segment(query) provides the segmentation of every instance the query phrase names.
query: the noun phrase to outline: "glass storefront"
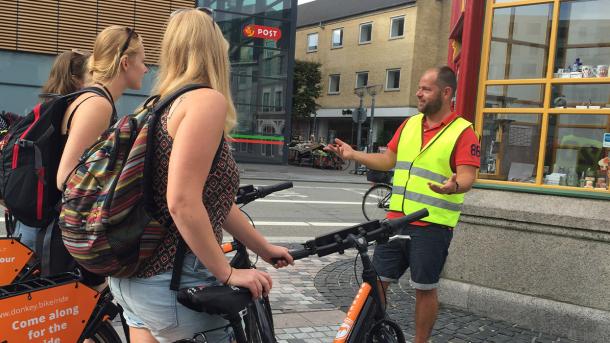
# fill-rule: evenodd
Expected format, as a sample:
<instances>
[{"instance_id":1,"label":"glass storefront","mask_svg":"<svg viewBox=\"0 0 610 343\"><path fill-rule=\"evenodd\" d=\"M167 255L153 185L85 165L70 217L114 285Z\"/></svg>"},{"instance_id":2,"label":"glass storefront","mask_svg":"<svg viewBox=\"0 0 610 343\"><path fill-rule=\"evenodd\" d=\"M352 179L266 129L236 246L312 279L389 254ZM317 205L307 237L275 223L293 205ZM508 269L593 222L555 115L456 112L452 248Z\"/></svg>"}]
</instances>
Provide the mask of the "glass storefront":
<instances>
[{"instance_id":1,"label":"glass storefront","mask_svg":"<svg viewBox=\"0 0 610 343\"><path fill-rule=\"evenodd\" d=\"M238 114L238 123L232 134L234 153L238 161L251 162L282 163L286 161L287 147L285 143L289 137L292 84L292 67L294 63L294 42L297 0L199 0L196 5L212 8L214 12L214 17L230 44L230 58L232 66L231 77L233 98Z\"/></svg>"},{"instance_id":2,"label":"glass storefront","mask_svg":"<svg viewBox=\"0 0 610 343\"><path fill-rule=\"evenodd\" d=\"M497 0L488 1L481 68L482 79L479 89L477 120L477 129L481 134L481 167L479 178L480 183L536 187L577 191L609 193L608 155L610 148L610 79L607 74L610 60L610 0L566 1L560 0L538 1L523 1Z\"/></svg>"}]
</instances>

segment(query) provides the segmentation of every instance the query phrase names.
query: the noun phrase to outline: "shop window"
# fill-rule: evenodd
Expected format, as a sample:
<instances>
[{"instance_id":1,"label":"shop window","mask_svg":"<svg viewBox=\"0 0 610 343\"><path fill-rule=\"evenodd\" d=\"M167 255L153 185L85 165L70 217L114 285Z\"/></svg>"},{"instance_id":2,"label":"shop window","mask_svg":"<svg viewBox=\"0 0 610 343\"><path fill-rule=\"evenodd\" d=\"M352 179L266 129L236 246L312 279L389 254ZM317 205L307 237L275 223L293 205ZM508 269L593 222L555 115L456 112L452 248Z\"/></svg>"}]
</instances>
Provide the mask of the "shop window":
<instances>
[{"instance_id":1,"label":"shop window","mask_svg":"<svg viewBox=\"0 0 610 343\"><path fill-rule=\"evenodd\" d=\"M546 75L553 4L532 5L495 9L493 13L493 19L489 62L488 79L517 79L540 78Z\"/></svg>"},{"instance_id":2,"label":"shop window","mask_svg":"<svg viewBox=\"0 0 610 343\"><path fill-rule=\"evenodd\" d=\"M371 23L363 23L365 24L360 24L359 44L371 43L372 39L372 30L373 24Z\"/></svg>"},{"instance_id":3,"label":"shop window","mask_svg":"<svg viewBox=\"0 0 610 343\"><path fill-rule=\"evenodd\" d=\"M329 78L329 83L328 94L339 94L340 90L340 77L339 73L334 75L330 75Z\"/></svg>"},{"instance_id":4,"label":"shop window","mask_svg":"<svg viewBox=\"0 0 610 343\"><path fill-rule=\"evenodd\" d=\"M544 89L542 85L500 85L496 86L487 86L486 91L486 100L485 107L490 108L520 108L534 107L539 108L543 106Z\"/></svg>"},{"instance_id":5,"label":"shop window","mask_svg":"<svg viewBox=\"0 0 610 343\"><path fill-rule=\"evenodd\" d=\"M604 146L604 134L610 131L610 115L594 115L561 114L549 116L549 127L545 157L545 170L544 185L556 185L603 190L608 190L608 177L607 164L608 148Z\"/></svg>"},{"instance_id":6,"label":"shop window","mask_svg":"<svg viewBox=\"0 0 610 343\"><path fill-rule=\"evenodd\" d=\"M481 161L480 178L515 182L536 183L536 171L541 130L541 116L537 114L486 114L483 118L483 131L481 139Z\"/></svg>"},{"instance_id":7,"label":"shop window","mask_svg":"<svg viewBox=\"0 0 610 343\"><path fill-rule=\"evenodd\" d=\"M307 52L314 52L318 50L318 33L307 34L307 44L308 42L307 48Z\"/></svg>"},{"instance_id":8,"label":"shop window","mask_svg":"<svg viewBox=\"0 0 610 343\"><path fill-rule=\"evenodd\" d=\"M360 72L356 73L356 84L355 88L357 88L364 87L368 85L368 72Z\"/></svg>"},{"instance_id":9,"label":"shop window","mask_svg":"<svg viewBox=\"0 0 610 343\"><path fill-rule=\"evenodd\" d=\"M400 69L389 69L391 70L387 70L386 81L386 85L385 90L388 91L399 90L400 88Z\"/></svg>"},{"instance_id":10,"label":"shop window","mask_svg":"<svg viewBox=\"0 0 610 343\"><path fill-rule=\"evenodd\" d=\"M484 91L484 96L479 100L476 125L481 135L481 167L478 181L490 184L505 182L523 187L529 184L540 189L562 189L589 193L602 192L604 197L608 195L610 174L608 170L610 147L610 78L608 74L610 61L610 13L607 9L610 4L610 0L568 1L541 3L526 5L521 1L514 7L510 1L495 1L487 8L486 19L492 23L485 35L490 38L484 44L488 54L482 56L480 89ZM561 6L554 12L554 4Z\"/></svg>"},{"instance_id":11,"label":"shop window","mask_svg":"<svg viewBox=\"0 0 610 343\"><path fill-rule=\"evenodd\" d=\"M391 18L390 39L395 38L399 38L404 36L404 30L405 18L406 17L403 16L399 17Z\"/></svg>"},{"instance_id":12,"label":"shop window","mask_svg":"<svg viewBox=\"0 0 610 343\"><path fill-rule=\"evenodd\" d=\"M337 29L334 29L332 32L332 48L339 48L343 46L343 29L341 28Z\"/></svg>"}]
</instances>

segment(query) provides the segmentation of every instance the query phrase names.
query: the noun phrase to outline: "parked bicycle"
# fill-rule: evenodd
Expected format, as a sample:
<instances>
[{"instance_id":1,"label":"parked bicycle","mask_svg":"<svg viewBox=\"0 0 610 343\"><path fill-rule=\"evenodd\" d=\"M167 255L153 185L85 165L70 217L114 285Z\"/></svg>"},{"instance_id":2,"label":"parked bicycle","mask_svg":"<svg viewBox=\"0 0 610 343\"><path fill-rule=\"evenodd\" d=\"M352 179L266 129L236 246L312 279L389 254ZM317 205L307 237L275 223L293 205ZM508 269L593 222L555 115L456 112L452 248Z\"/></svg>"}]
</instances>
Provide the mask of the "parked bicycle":
<instances>
[{"instance_id":1,"label":"parked bicycle","mask_svg":"<svg viewBox=\"0 0 610 343\"><path fill-rule=\"evenodd\" d=\"M392 192L391 179L392 181L393 171L383 171L367 170L367 180L374 183L373 184L370 189L364 194L362 202L362 211L364 216L367 220L384 219L389 209L390 199Z\"/></svg>"},{"instance_id":2,"label":"parked bicycle","mask_svg":"<svg viewBox=\"0 0 610 343\"><path fill-rule=\"evenodd\" d=\"M231 286L204 287L194 287L180 290L178 294L178 301L185 306L193 310L222 316L229 321L238 342L261 343L275 343L274 326L269 298L266 296L253 300L248 289ZM254 200L263 198L272 193L294 187L292 182L283 182L273 185L256 187L249 185L241 186L238 191L235 202L242 208ZM235 252L230 263L232 267L240 269L256 268L256 261L252 262L244 244L235 239L223 244L222 249L225 254ZM191 339L178 341L182 343L191 342L207 342L204 332L199 332ZM190 301L192 294L199 294L205 290L205 296L195 304ZM248 214L244 212L254 224Z\"/></svg>"},{"instance_id":3,"label":"parked bicycle","mask_svg":"<svg viewBox=\"0 0 610 343\"><path fill-rule=\"evenodd\" d=\"M295 260L315 255L321 257L335 253L342 254L346 249L354 248L358 250L363 266L361 286L343 323L337 333L333 343L405 343L404 335L398 325L387 316L383 292L377 286L378 277L373 268L368 252L369 244L375 242L381 243L393 239L408 239L408 236L394 236L395 231L410 222L422 219L428 215L428 211L424 209L398 219L388 220L374 220L318 237L303 244L303 249L292 250L291 254ZM234 286L217 286L204 288L195 287L179 291L178 299L180 303L194 310L220 315L227 319L236 332L236 343L252 343L242 329L241 319L244 309L254 303L248 289ZM262 325L257 325L263 343L276 343L271 325L265 325L264 318Z\"/></svg>"}]
</instances>

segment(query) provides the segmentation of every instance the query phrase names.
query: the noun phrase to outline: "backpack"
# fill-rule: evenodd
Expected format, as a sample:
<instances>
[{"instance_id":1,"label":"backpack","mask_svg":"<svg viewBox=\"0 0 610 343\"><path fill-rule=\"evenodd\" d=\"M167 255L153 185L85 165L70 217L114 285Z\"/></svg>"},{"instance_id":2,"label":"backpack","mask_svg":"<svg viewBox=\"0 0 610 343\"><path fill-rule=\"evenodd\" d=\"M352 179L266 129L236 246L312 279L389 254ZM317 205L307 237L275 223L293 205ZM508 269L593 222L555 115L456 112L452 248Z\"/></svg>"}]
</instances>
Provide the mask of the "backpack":
<instances>
[{"instance_id":1,"label":"backpack","mask_svg":"<svg viewBox=\"0 0 610 343\"><path fill-rule=\"evenodd\" d=\"M82 94L88 92L93 92L110 100L104 92L98 88L91 87L66 95L54 98L46 102L37 104L31 112L20 120L11 125L2 140L3 145L0 154L0 189L7 208L15 218L28 226L40 228L46 228L57 216L58 212L56 207L61 199L61 193L56 186L56 175L64 146L61 133L61 126L66 110L72 101Z\"/></svg>"},{"instance_id":2,"label":"backpack","mask_svg":"<svg viewBox=\"0 0 610 343\"><path fill-rule=\"evenodd\" d=\"M152 196L152 160L154 132L159 116L170 103L182 94L191 90L209 87L202 85L194 84L185 86L160 101L158 96L150 97L138 112L122 118L102 135L97 142L83 154L78 165L64 183L62 205L59 222L64 244L79 265L93 273L106 276L123 277L132 276L146 259L151 256L168 230L151 216L155 208Z\"/></svg>"}]
</instances>

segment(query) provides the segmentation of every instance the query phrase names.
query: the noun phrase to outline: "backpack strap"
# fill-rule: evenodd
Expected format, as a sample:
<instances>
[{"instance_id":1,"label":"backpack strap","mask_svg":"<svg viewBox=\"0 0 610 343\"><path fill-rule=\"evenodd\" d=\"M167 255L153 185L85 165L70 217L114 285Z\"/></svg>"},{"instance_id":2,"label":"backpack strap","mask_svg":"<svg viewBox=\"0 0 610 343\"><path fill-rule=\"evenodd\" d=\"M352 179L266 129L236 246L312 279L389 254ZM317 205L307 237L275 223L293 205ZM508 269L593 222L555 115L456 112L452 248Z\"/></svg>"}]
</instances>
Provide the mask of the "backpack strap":
<instances>
[{"instance_id":1,"label":"backpack strap","mask_svg":"<svg viewBox=\"0 0 610 343\"><path fill-rule=\"evenodd\" d=\"M182 237L178 234L178 240L172 272L172 277L170 281L170 290L177 291L179 290L183 264L186 253L188 247L186 243ZM211 169L216 166L225 141L223 134L213 160Z\"/></svg>"},{"instance_id":2,"label":"backpack strap","mask_svg":"<svg viewBox=\"0 0 610 343\"><path fill-rule=\"evenodd\" d=\"M69 95L67 95L74 99L79 96L85 93L89 93L89 92L97 94L97 96L103 97L109 101L112 107L113 113L112 111L111 121L112 123L116 122L117 118L117 113L115 105L114 100L109 90L103 84L98 84L105 90L103 91L98 87L87 87L80 90ZM74 109L69 116L66 129L66 133L68 133L70 129L73 116L76 111L81 104L87 100L96 96L90 96L85 99L78 104Z\"/></svg>"},{"instance_id":3,"label":"backpack strap","mask_svg":"<svg viewBox=\"0 0 610 343\"><path fill-rule=\"evenodd\" d=\"M167 106L177 98L181 95L189 91L201 88L212 88L205 84L189 84L184 86L163 98L158 101L155 105L153 109L154 113L159 113Z\"/></svg>"},{"instance_id":4,"label":"backpack strap","mask_svg":"<svg viewBox=\"0 0 610 343\"><path fill-rule=\"evenodd\" d=\"M75 113L80 106L81 105L87 100L94 97L100 97L97 95L93 95L86 98L77 105L72 111L69 116L66 129L66 134L68 134L70 130L72 120Z\"/></svg>"}]
</instances>

